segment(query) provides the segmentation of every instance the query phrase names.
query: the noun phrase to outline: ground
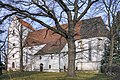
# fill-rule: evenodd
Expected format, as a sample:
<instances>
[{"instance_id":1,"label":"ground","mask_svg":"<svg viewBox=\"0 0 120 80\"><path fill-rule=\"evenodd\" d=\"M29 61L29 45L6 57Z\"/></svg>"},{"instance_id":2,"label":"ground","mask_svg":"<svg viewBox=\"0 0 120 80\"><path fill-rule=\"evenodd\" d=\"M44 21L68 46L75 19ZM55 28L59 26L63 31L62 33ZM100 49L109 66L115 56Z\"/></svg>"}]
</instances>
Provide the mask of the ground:
<instances>
[{"instance_id":1,"label":"ground","mask_svg":"<svg viewBox=\"0 0 120 80\"><path fill-rule=\"evenodd\" d=\"M0 75L0 80L111 80L110 77L108 77L101 73L91 72L85 72L81 71L83 72L77 72L77 76L73 78L69 77L66 77L66 73L63 72L59 73L49 72L50 73L46 72L42 73L38 72L5 72L1 77Z\"/></svg>"}]
</instances>

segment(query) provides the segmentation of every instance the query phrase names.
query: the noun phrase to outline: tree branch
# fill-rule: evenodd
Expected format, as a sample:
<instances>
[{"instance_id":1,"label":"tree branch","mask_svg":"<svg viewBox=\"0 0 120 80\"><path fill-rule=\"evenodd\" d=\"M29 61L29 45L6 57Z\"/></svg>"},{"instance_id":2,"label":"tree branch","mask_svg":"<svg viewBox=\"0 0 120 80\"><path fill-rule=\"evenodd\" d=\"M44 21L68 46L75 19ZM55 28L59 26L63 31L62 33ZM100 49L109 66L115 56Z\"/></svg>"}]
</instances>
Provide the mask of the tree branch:
<instances>
[{"instance_id":1,"label":"tree branch","mask_svg":"<svg viewBox=\"0 0 120 80\"><path fill-rule=\"evenodd\" d=\"M52 17L55 21L55 22L57 29L54 28L48 25L42 21L38 19L37 19L31 15L32 13L27 12L29 11L22 10L18 8L16 8L13 6L12 5L3 3L0 1L0 6L5 7L3 8L8 8L12 11L15 11L20 14L24 15L33 20L39 23L49 29L63 36L63 37L67 37L66 36L65 32L66 34L65 30L62 29L57 21L57 19L55 17L54 19L52 15ZM38 5L40 7L44 10L44 8ZM51 15L50 13L49 15ZM46 11L46 10L45 9L45 11ZM35 15L35 14L34 13L34 15ZM64 32L64 33L63 34L63 32Z\"/></svg>"},{"instance_id":2,"label":"tree branch","mask_svg":"<svg viewBox=\"0 0 120 80\"><path fill-rule=\"evenodd\" d=\"M55 15L54 11L49 9L49 8L46 4L44 0L42 0L44 3L44 5L40 5L38 4L33 0L32 0L34 4L44 11L46 14L47 12L47 15L55 21L56 27L59 31L65 35L66 34L68 33L60 26L60 25L58 20ZM43 8L43 6L44 6L44 7Z\"/></svg>"},{"instance_id":3,"label":"tree branch","mask_svg":"<svg viewBox=\"0 0 120 80\"><path fill-rule=\"evenodd\" d=\"M55 0L61 7L67 14L67 11L69 11L69 9L65 3L64 4L63 0Z\"/></svg>"},{"instance_id":4,"label":"tree branch","mask_svg":"<svg viewBox=\"0 0 120 80\"><path fill-rule=\"evenodd\" d=\"M74 16L74 24L76 24L78 15L78 0L75 0L74 3L74 13L75 11Z\"/></svg>"},{"instance_id":5,"label":"tree branch","mask_svg":"<svg viewBox=\"0 0 120 80\"><path fill-rule=\"evenodd\" d=\"M91 6L93 4L97 2L98 1L100 0L96 0L91 2L91 0L88 0L88 4L86 8L85 9L78 18L77 21L79 21L87 12Z\"/></svg>"},{"instance_id":6,"label":"tree branch","mask_svg":"<svg viewBox=\"0 0 120 80\"><path fill-rule=\"evenodd\" d=\"M4 16L2 20L0 20L0 24L2 24L3 21L9 17L15 14L17 14L17 12L15 12L10 14L9 14L5 16Z\"/></svg>"}]
</instances>

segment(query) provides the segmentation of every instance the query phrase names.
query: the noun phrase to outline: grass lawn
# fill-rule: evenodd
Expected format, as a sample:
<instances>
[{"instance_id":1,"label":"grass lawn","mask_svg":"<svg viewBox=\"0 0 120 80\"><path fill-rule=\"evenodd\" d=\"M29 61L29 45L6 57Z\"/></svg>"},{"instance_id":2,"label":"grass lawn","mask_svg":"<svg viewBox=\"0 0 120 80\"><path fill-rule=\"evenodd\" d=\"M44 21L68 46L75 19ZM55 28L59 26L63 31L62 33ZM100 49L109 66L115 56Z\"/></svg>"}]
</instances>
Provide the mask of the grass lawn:
<instances>
[{"instance_id":1,"label":"grass lawn","mask_svg":"<svg viewBox=\"0 0 120 80\"><path fill-rule=\"evenodd\" d=\"M62 72L61 73L53 72L48 72L50 73L46 72L42 73L38 72L8 72L4 73L4 74L0 76L0 80L112 80L110 78L101 73L89 72L77 72L77 76L73 78L69 77L66 77L66 73Z\"/></svg>"}]
</instances>

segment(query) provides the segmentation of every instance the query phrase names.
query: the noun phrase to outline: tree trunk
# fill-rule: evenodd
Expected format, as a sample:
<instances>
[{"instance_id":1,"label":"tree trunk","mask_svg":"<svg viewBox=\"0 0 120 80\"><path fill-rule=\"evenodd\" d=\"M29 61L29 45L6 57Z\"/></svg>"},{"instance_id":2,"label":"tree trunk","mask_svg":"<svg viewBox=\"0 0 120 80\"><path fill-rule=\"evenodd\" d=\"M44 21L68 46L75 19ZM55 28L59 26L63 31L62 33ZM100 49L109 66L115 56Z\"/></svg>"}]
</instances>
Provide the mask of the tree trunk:
<instances>
[{"instance_id":1,"label":"tree trunk","mask_svg":"<svg viewBox=\"0 0 120 80\"><path fill-rule=\"evenodd\" d=\"M21 52L20 57L20 71L23 71L23 53L21 48L20 50L20 54Z\"/></svg>"},{"instance_id":2,"label":"tree trunk","mask_svg":"<svg viewBox=\"0 0 120 80\"><path fill-rule=\"evenodd\" d=\"M2 75L2 62L0 62L0 75Z\"/></svg>"},{"instance_id":3,"label":"tree trunk","mask_svg":"<svg viewBox=\"0 0 120 80\"><path fill-rule=\"evenodd\" d=\"M67 39L68 45L68 76L70 77L74 77L75 75L75 59L76 55L75 51L76 51L74 39L74 37L69 38L71 39Z\"/></svg>"},{"instance_id":4,"label":"tree trunk","mask_svg":"<svg viewBox=\"0 0 120 80\"><path fill-rule=\"evenodd\" d=\"M22 39L23 36L22 33L23 35L22 26L20 26L20 71L23 71L23 67L24 69L23 64L23 48L22 41L23 37Z\"/></svg>"},{"instance_id":5,"label":"tree trunk","mask_svg":"<svg viewBox=\"0 0 120 80\"><path fill-rule=\"evenodd\" d=\"M7 71L8 67L8 57L6 55L5 64L5 68Z\"/></svg>"},{"instance_id":6,"label":"tree trunk","mask_svg":"<svg viewBox=\"0 0 120 80\"><path fill-rule=\"evenodd\" d=\"M111 39L110 52L108 65L109 69L109 72L111 75L112 71L112 67L113 55L114 43L114 37L112 35Z\"/></svg>"},{"instance_id":7,"label":"tree trunk","mask_svg":"<svg viewBox=\"0 0 120 80\"><path fill-rule=\"evenodd\" d=\"M110 42L111 40L110 45L110 49L109 60L108 58L109 62L108 60L108 66L107 67L108 71L106 72L109 72L111 76L112 69L111 65L112 67L113 54L114 41L113 31L114 23L113 23L111 27L110 16L110 12L109 10L107 16L108 14L108 26L110 29Z\"/></svg>"}]
</instances>

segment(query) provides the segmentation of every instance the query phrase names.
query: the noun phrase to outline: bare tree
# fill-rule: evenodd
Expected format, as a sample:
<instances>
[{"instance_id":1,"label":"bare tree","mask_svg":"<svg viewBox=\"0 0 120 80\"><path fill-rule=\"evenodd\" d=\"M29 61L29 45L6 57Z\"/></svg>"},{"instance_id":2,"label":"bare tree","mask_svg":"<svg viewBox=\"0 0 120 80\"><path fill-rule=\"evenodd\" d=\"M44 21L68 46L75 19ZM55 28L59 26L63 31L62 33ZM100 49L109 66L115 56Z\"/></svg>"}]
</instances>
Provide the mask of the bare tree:
<instances>
[{"instance_id":1,"label":"bare tree","mask_svg":"<svg viewBox=\"0 0 120 80\"><path fill-rule=\"evenodd\" d=\"M118 9L120 4L120 0L114 0L116 1L112 0L102 0L102 2L105 8L105 10L104 10L107 16L107 26L109 27L110 33L109 37L110 43L110 48L109 59L108 57L109 61L108 59L108 64L110 75L112 72L112 66L111 68L113 61L113 56L115 52L115 44L117 41L116 42L116 37L119 33L119 26L120 25L116 24L117 19L118 20L116 15L119 9Z\"/></svg>"},{"instance_id":2,"label":"bare tree","mask_svg":"<svg viewBox=\"0 0 120 80\"><path fill-rule=\"evenodd\" d=\"M49 0L33 0L25 1L21 0L17 1L15 0L11 0L10 3L5 3L4 1L0 1L0 8L3 8L11 12L8 14L3 16L0 22L4 21L6 19L10 16L14 15L18 15L22 17L29 18L34 21L37 22L43 26L51 30L65 38L68 44L68 76L72 76L71 77L75 76L75 59L76 55L75 41L75 29L76 25L79 21L87 12L92 5L93 4L99 0L73 0L75 1L69 0ZM56 28L54 28L52 27L43 20L43 16L45 18L47 18L54 22ZM68 24L67 30L62 28L60 24L61 23L63 18L66 18L66 20Z\"/></svg>"}]
</instances>

